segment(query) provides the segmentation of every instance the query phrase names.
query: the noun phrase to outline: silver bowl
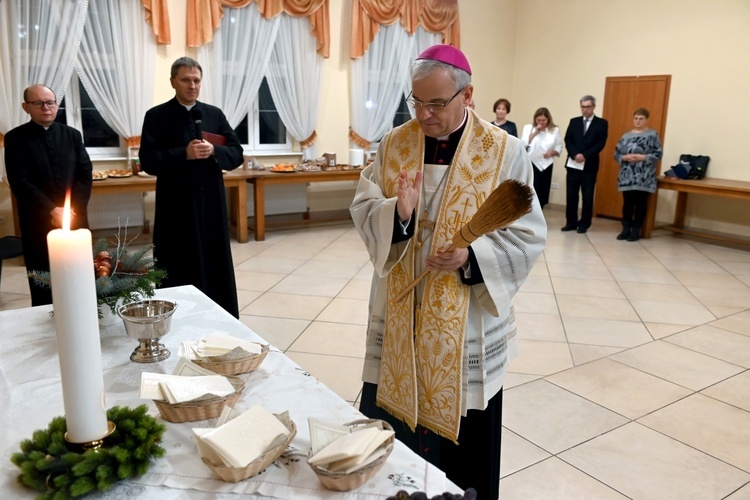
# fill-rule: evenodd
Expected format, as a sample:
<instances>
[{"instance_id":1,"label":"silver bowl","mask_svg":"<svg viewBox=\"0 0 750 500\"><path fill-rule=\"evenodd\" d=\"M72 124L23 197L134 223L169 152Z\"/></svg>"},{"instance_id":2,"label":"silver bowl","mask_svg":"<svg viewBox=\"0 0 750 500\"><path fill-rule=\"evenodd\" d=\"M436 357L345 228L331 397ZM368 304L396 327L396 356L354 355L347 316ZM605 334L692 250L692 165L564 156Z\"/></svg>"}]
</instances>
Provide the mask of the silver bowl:
<instances>
[{"instance_id":1,"label":"silver bowl","mask_svg":"<svg viewBox=\"0 0 750 500\"><path fill-rule=\"evenodd\" d=\"M171 352L159 342L160 338L168 333L171 325L171 319L178 306L175 302L164 300L145 300L122 305L117 308L117 314L123 321L128 336L138 340L140 344L131 355L130 359L135 362L146 363L158 362L169 358Z\"/></svg>"}]
</instances>

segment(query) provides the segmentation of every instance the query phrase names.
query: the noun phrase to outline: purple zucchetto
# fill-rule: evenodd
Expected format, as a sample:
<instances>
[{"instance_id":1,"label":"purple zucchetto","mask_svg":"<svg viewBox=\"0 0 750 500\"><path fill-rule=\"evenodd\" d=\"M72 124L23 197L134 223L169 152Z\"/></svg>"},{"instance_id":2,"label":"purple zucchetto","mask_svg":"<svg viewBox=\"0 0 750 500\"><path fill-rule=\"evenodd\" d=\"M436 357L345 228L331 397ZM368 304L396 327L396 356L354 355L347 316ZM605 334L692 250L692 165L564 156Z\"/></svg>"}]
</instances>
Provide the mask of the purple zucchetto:
<instances>
[{"instance_id":1,"label":"purple zucchetto","mask_svg":"<svg viewBox=\"0 0 750 500\"><path fill-rule=\"evenodd\" d=\"M465 71L470 75L472 74L470 66L466 57L460 50L450 45L438 44L430 47L423 51L417 58L417 60L423 59L439 61Z\"/></svg>"}]
</instances>

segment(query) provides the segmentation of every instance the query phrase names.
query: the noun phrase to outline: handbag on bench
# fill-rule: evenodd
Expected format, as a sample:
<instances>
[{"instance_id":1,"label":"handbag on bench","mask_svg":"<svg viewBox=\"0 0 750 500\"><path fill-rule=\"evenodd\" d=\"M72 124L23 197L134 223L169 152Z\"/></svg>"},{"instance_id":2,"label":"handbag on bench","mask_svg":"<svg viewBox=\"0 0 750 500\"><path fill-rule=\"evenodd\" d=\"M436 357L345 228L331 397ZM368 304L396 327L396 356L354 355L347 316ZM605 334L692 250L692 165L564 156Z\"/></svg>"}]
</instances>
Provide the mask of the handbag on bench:
<instances>
[{"instance_id":1,"label":"handbag on bench","mask_svg":"<svg viewBox=\"0 0 750 500\"><path fill-rule=\"evenodd\" d=\"M679 163L663 173L666 177L695 180L704 178L707 170L710 159L710 156L684 154L680 154Z\"/></svg>"}]
</instances>

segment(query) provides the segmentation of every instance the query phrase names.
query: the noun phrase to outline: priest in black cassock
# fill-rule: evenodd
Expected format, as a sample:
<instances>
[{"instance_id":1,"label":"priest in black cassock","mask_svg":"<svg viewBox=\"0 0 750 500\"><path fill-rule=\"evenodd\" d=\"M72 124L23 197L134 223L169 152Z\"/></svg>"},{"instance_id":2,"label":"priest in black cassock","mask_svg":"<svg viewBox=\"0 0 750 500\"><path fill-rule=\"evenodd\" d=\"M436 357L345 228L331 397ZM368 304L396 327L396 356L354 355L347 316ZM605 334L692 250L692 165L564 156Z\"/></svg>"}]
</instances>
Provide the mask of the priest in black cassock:
<instances>
[{"instance_id":1,"label":"priest in black cassock","mask_svg":"<svg viewBox=\"0 0 750 500\"><path fill-rule=\"evenodd\" d=\"M29 122L13 129L5 135L5 161L8 181L16 200L26 267L27 271L50 271L47 241L47 233L53 229L61 227L63 208L67 191L71 191L72 229L88 227L87 206L91 194L92 176L92 165L84 145L81 133L72 127L55 122L58 109L55 93L47 87L37 84L29 87L24 91L22 107L31 117ZM37 286L30 277L29 282L32 306L52 304L51 289Z\"/></svg>"},{"instance_id":2,"label":"priest in black cassock","mask_svg":"<svg viewBox=\"0 0 750 500\"><path fill-rule=\"evenodd\" d=\"M243 163L243 150L235 133L219 108L198 101L203 70L198 62L188 57L181 57L172 64L170 82L176 93L174 98L149 110L144 119L139 156L142 170L157 176L154 233L153 237L157 266L167 271L167 278L162 286L194 285L235 317L239 317L235 279L229 237L225 190L221 171L234 169ZM202 133L218 134L210 140L201 140Z\"/></svg>"}]
</instances>

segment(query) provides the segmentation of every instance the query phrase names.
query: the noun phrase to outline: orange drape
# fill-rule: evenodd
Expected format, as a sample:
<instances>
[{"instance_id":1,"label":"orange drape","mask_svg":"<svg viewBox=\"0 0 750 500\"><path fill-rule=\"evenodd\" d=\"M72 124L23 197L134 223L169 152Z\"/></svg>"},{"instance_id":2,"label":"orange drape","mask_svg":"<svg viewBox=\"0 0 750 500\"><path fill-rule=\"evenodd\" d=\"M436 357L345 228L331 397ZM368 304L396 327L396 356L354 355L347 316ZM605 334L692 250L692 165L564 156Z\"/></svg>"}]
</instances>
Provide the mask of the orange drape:
<instances>
[{"instance_id":1,"label":"orange drape","mask_svg":"<svg viewBox=\"0 0 750 500\"><path fill-rule=\"evenodd\" d=\"M142 0L142 4L146 12L146 22L151 25L157 40L157 44L171 44L171 33L169 23L168 0Z\"/></svg>"},{"instance_id":2,"label":"orange drape","mask_svg":"<svg viewBox=\"0 0 750 500\"><path fill-rule=\"evenodd\" d=\"M370 141L367 140L359 135L350 127L349 132L349 137L354 143L362 148L366 151L370 150L371 145Z\"/></svg>"},{"instance_id":3,"label":"orange drape","mask_svg":"<svg viewBox=\"0 0 750 500\"><path fill-rule=\"evenodd\" d=\"M317 139L317 132L314 130L311 135L307 138L301 141L300 142L300 146L304 149L311 147L316 141Z\"/></svg>"},{"instance_id":4,"label":"orange drape","mask_svg":"<svg viewBox=\"0 0 750 500\"><path fill-rule=\"evenodd\" d=\"M136 147L140 146L141 140L141 136L134 136L132 137L128 137L124 138L125 143L127 147Z\"/></svg>"},{"instance_id":5,"label":"orange drape","mask_svg":"<svg viewBox=\"0 0 750 500\"><path fill-rule=\"evenodd\" d=\"M458 10L458 0L352 0L352 27L350 47L350 57L354 59L362 57L375 37L381 25L391 25L400 20L408 34L413 34L419 25L428 31L442 34L442 42L460 47L460 30Z\"/></svg>"},{"instance_id":6,"label":"orange drape","mask_svg":"<svg viewBox=\"0 0 750 500\"><path fill-rule=\"evenodd\" d=\"M270 19L283 12L293 17L307 17L311 25L311 32L317 41L317 52L327 58L330 51L330 35L329 0L187 0L187 46L192 47L198 47L213 40L213 32L219 27L223 14L223 6L234 8L241 8L246 7L255 2L259 11L265 19Z\"/></svg>"}]
</instances>

